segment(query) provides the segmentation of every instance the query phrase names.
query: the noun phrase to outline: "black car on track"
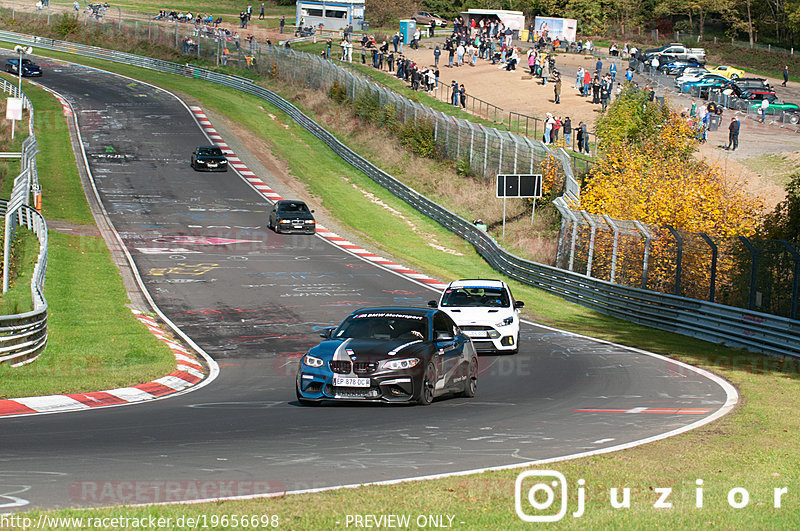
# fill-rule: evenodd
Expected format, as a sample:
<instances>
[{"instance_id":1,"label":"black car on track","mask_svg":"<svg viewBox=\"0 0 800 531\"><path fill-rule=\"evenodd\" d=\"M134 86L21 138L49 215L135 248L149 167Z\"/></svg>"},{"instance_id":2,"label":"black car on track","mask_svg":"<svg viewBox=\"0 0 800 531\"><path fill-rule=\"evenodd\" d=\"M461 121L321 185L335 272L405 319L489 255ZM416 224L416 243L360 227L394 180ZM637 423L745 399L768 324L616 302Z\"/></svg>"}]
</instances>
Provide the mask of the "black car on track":
<instances>
[{"instance_id":1,"label":"black car on track","mask_svg":"<svg viewBox=\"0 0 800 531\"><path fill-rule=\"evenodd\" d=\"M302 405L313 405L328 400L429 404L437 397L448 394L456 394L466 397L473 397L477 391L478 358L472 342L444 311L428 308L382 307L360 309L352 313L337 327L329 327L320 335L325 339L301 358L296 379L296 396Z\"/></svg>"},{"instance_id":2,"label":"black car on track","mask_svg":"<svg viewBox=\"0 0 800 531\"><path fill-rule=\"evenodd\" d=\"M22 58L22 77L42 77L42 71L39 65L28 59ZM7 60L5 64L5 72L15 75L19 75L19 58L13 58Z\"/></svg>"},{"instance_id":3,"label":"black car on track","mask_svg":"<svg viewBox=\"0 0 800 531\"><path fill-rule=\"evenodd\" d=\"M191 159L191 167L196 171L220 171L224 172L228 171L228 163L227 159L219 147L211 145L205 146L198 146L192 154Z\"/></svg>"},{"instance_id":4,"label":"black car on track","mask_svg":"<svg viewBox=\"0 0 800 531\"><path fill-rule=\"evenodd\" d=\"M269 215L268 222L268 227L278 233L291 233L316 234L316 224L313 213L303 201L295 200L280 200L275 203Z\"/></svg>"}]
</instances>

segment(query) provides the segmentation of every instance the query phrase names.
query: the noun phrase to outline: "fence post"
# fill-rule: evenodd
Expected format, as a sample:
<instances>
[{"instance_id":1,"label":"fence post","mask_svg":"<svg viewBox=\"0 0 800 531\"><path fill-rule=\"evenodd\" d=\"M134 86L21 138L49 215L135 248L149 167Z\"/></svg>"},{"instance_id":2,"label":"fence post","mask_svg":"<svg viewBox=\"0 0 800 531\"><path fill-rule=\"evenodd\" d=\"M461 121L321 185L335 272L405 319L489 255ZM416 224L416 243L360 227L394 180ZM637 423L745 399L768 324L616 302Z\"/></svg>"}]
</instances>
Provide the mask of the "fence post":
<instances>
[{"instance_id":1,"label":"fence post","mask_svg":"<svg viewBox=\"0 0 800 531\"><path fill-rule=\"evenodd\" d=\"M699 233L700 237L708 244L712 251L712 255L710 277L709 298L709 302L714 302L715 298L715 284L717 268L718 247L706 233Z\"/></svg>"},{"instance_id":2,"label":"fence post","mask_svg":"<svg viewBox=\"0 0 800 531\"><path fill-rule=\"evenodd\" d=\"M645 237L645 246L643 255L642 278L642 282L641 289L647 289L647 281L649 265L649 254L651 245L652 237L649 232L640 221L634 219L634 224L637 228Z\"/></svg>"},{"instance_id":3,"label":"fence post","mask_svg":"<svg viewBox=\"0 0 800 531\"><path fill-rule=\"evenodd\" d=\"M737 236L751 254L751 265L750 284L748 298L748 309L755 310L756 288L757 273L758 261L758 251L745 236Z\"/></svg>"},{"instance_id":4,"label":"fence post","mask_svg":"<svg viewBox=\"0 0 800 531\"><path fill-rule=\"evenodd\" d=\"M619 233L619 229L613 221L608 215L604 214L603 213L603 217L607 224L612 228L614 236L613 237L613 241L612 260L610 276L610 282L613 283L615 282L615 274L618 251Z\"/></svg>"},{"instance_id":5,"label":"fence post","mask_svg":"<svg viewBox=\"0 0 800 531\"><path fill-rule=\"evenodd\" d=\"M589 213L584 210L579 211L583 217L591 227L591 232L588 253L586 271L586 276L591 277L592 266L593 258L593 253L595 241L596 231L596 224Z\"/></svg>"}]
</instances>

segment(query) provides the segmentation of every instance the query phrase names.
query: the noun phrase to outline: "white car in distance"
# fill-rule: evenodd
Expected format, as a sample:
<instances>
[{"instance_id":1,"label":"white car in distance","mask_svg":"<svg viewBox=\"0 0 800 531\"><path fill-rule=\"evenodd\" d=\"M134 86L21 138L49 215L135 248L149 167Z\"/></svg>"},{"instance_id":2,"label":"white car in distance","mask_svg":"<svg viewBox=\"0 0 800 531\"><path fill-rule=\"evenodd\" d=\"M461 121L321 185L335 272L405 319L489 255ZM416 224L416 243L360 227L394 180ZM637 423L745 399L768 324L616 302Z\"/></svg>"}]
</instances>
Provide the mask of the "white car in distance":
<instances>
[{"instance_id":1,"label":"white car in distance","mask_svg":"<svg viewBox=\"0 0 800 531\"><path fill-rule=\"evenodd\" d=\"M521 301L515 301L506 283L499 280L471 279L454 281L446 287L438 301L429 301L428 305L446 312L472 341L477 352L517 353L519 348L519 312L525 303Z\"/></svg>"}]
</instances>

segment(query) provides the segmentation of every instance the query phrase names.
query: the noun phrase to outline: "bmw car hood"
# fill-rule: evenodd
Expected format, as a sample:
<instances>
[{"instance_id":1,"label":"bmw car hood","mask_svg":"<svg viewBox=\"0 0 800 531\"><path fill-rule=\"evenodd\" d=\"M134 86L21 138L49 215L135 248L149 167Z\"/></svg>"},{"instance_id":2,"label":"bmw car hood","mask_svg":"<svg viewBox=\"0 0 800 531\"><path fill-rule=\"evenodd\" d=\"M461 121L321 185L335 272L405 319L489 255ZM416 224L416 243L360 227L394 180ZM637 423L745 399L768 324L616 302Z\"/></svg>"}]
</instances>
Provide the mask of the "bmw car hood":
<instances>
[{"instance_id":1,"label":"bmw car hood","mask_svg":"<svg viewBox=\"0 0 800 531\"><path fill-rule=\"evenodd\" d=\"M359 361L376 361L395 357L399 359L412 356L424 350L422 339L408 340L381 340L347 339L345 340L328 340L321 343L311 350L312 355L326 359L341 360L351 360L353 356Z\"/></svg>"},{"instance_id":2,"label":"bmw car hood","mask_svg":"<svg viewBox=\"0 0 800 531\"><path fill-rule=\"evenodd\" d=\"M464 308L442 308L445 312L449 314L458 325L485 324L493 325L508 317L516 315L515 310L508 308L462 307Z\"/></svg>"}]
</instances>

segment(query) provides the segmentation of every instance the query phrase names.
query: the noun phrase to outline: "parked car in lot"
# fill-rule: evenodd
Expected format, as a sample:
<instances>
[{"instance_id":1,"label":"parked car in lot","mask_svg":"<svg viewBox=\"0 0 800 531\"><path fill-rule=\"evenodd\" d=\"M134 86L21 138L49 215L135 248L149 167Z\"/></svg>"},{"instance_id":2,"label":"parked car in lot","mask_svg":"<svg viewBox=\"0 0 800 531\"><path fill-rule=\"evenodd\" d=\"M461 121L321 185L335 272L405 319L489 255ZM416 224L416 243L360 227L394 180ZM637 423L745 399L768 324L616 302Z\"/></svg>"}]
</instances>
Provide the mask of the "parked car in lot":
<instances>
[{"instance_id":1,"label":"parked car in lot","mask_svg":"<svg viewBox=\"0 0 800 531\"><path fill-rule=\"evenodd\" d=\"M196 171L219 171L224 172L228 171L228 163L227 159L219 147L212 145L206 145L204 146L198 146L191 155L191 160L190 165Z\"/></svg>"},{"instance_id":2,"label":"parked car in lot","mask_svg":"<svg viewBox=\"0 0 800 531\"><path fill-rule=\"evenodd\" d=\"M26 58L22 58L22 77L38 77L42 76L42 71L39 65ZM19 58L13 58L7 60L5 64L5 72L15 75L19 75Z\"/></svg>"},{"instance_id":3,"label":"parked car in lot","mask_svg":"<svg viewBox=\"0 0 800 531\"><path fill-rule=\"evenodd\" d=\"M766 109L766 114L776 116L785 115L785 121L794 124L800 123L800 108L797 104L785 102L776 97L764 98L769 102L769 106ZM762 101L755 101L749 105L750 112L759 113L762 108Z\"/></svg>"},{"instance_id":4,"label":"parked car in lot","mask_svg":"<svg viewBox=\"0 0 800 531\"><path fill-rule=\"evenodd\" d=\"M315 234L316 230L316 223L313 214L314 211L309 209L303 201L293 200L282 200L276 202L270 212L268 220L268 227L278 233L292 233Z\"/></svg>"},{"instance_id":5,"label":"parked car in lot","mask_svg":"<svg viewBox=\"0 0 800 531\"><path fill-rule=\"evenodd\" d=\"M732 80L732 83L740 89L745 90L753 89L760 90L772 90L770 84L763 78L745 77L747 78L740 78Z\"/></svg>"},{"instance_id":6,"label":"parked car in lot","mask_svg":"<svg viewBox=\"0 0 800 531\"><path fill-rule=\"evenodd\" d=\"M429 404L437 397L450 394L472 397L476 395L478 376L478 358L472 342L445 312L429 308L384 307L359 309L348 316L339 326L325 329L321 335L325 340L309 350L300 360L296 378L296 396L301 405L314 405L324 401L357 401Z\"/></svg>"},{"instance_id":7,"label":"parked car in lot","mask_svg":"<svg viewBox=\"0 0 800 531\"><path fill-rule=\"evenodd\" d=\"M731 85L731 93L741 99L746 100L759 101L766 99L777 97L777 95L774 91L767 89L757 89L743 90L735 85Z\"/></svg>"},{"instance_id":8,"label":"parked car in lot","mask_svg":"<svg viewBox=\"0 0 800 531\"><path fill-rule=\"evenodd\" d=\"M444 27L447 25L447 21L444 18L432 13L423 11L419 11L410 17L419 25L430 26L431 22L435 22L437 27Z\"/></svg>"},{"instance_id":9,"label":"parked car in lot","mask_svg":"<svg viewBox=\"0 0 800 531\"><path fill-rule=\"evenodd\" d=\"M720 75L728 79L737 79L741 78L745 76L745 72L740 69L725 65L721 65L709 69L709 73L714 74Z\"/></svg>"},{"instance_id":10,"label":"parked car in lot","mask_svg":"<svg viewBox=\"0 0 800 531\"><path fill-rule=\"evenodd\" d=\"M657 69L669 75L676 75L689 67L701 67L700 63L693 59L675 59L661 64Z\"/></svg>"},{"instance_id":11,"label":"parked car in lot","mask_svg":"<svg viewBox=\"0 0 800 531\"><path fill-rule=\"evenodd\" d=\"M703 67L687 67L680 74L676 76L675 83L678 87L683 83L697 81L704 76L708 74L708 70Z\"/></svg>"},{"instance_id":12,"label":"parked car in lot","mask_svg":"<svg viewBox=\"0 0 800 531\"><path fill-rule=\"evenodd\" d=\"M429 301L428 305L444 311L452 318L465 334L471 338L478 352L485 351L507 353L517 353L519 348L519 311L525 304L521 301L515 301L507 284L499 280L476 279L452 281L444 290L438 300Z\"/></svg>"},{"instance_id":13,"label":"parked car in lot","mask_svg":"<svg viewBox=\"0 0 800 531\"><path fill-rule=\"evenodd\" d=\"M692 59L701 64L705 64L706 58L706 54L704 48L688 48L680 43L673 43L668 45L653 49L645 50L644 55L647 60L651 60L654 56L659 58L659 62L662 62L662 57L668 57L676 59Z\"/></svg>"},{"instance_id":14,"label":"parked car in lot","mask_svg":"<svg viewBox=\"0 0 800 531\"><path fill-rule=\"evenodd\" d=\"M729 84L729 80L722 76L714 74L707 74L700 79L696 81L685 82L681 84L681 91L687 91L698 88L700 97L704 97L707 95L710 88L719 88L727 86Z\"/></svg>"}]
</instances>

